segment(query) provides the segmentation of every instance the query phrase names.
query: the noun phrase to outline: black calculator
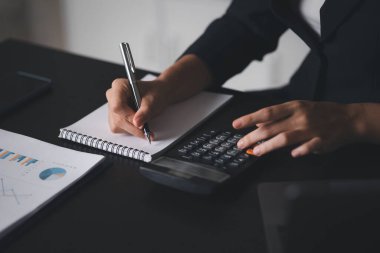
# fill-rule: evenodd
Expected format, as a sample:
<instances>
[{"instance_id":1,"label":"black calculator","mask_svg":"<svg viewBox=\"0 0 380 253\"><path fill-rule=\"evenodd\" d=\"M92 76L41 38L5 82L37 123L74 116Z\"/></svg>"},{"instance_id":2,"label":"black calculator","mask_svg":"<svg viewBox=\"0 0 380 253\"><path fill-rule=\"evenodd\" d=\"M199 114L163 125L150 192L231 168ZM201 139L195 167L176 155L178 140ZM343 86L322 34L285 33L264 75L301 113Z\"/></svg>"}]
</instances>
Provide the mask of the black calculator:
<instances>
[{"instance_id":1,"label":"black calculator","mask_svg":"<svg viewBox=\"0 0 380 253\"><path fill-rule=\"evenodd\" d=\"M239 139L243 137L243 134L230 131L225 131L207 130L180 144L163 156L149 163L144 164L140 166L140 170L141 174L158 183L189 192L203 194L210 194L217 188L249 167L257 160L257 157L244 150L238 149L236 145Z\"/></svg>"}]
</instances>

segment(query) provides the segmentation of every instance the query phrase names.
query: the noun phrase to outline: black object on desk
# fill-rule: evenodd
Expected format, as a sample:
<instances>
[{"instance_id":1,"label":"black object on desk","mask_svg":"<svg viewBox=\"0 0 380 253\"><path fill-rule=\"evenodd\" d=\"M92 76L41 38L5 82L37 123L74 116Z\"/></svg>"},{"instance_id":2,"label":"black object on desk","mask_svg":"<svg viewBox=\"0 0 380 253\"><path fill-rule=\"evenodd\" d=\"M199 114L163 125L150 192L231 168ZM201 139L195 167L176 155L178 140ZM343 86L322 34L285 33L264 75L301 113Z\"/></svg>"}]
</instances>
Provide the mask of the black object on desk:
<instances>
[{"instance_id":1,"label":"black object on desk","mask_svg":"<svg viewBox=\"0 0 380 253\"><path fill-rule=\"evenodd\" d=\"M41 76L35 74L22 71L16 71L14 72L6 73L0 76L0 116L4 115L14 109L23 105L27 102L37 97L50 89L52 81L49 78Z\"/></svg>"},{"instance_id":2,"label":"black object on desk","mask_svg":"<svg viewBox=\"0 0 380 253\"><path fill-rule=\"evenodd\" d=\"M161 184L192 193L206 194L210 194L227 183L235 177L242 175L244 171L251 167L258 157L247 154L244 150L238 149L236 145L239 139L243 137L243 134L230 131L210 130L197 135L190 137L183 141L168 154L160 157L150 163L145 163L140 166L140 173L150 179Z\"/></svg>"},{"instance_id":3,"label":"black object on desk","mask_svg":"<svg viewBox=\"0 0 380 253\"><path fill-rule=\"evenodd\" d=\"M245 174L216 194L206 197L201 197L164 187L154 183L141 176L138 169L142 162L124 158L92 149L87 151L104 154L113 165L89 180L72 194L47 210L23 229L15 231L7 244L0 248L1 253L32 252L181 252L267 252L257 189L257 183L265 182L359 178L380 178L379 162L379 146L356 145L327 156L311 156L299 159L292 159L286 150L273 153L258 160ZM21 69L25 71L46 76L54 80L54 88L48 93L12 114L8 114L0 120L0 128L37 138L47 142L80 150L83 146L57 139L59 128L70 124L80 119L106 102L105 93L114 79L125 75L123 66L87 58L31 44L13 40L8 40L0 43L0 75ZM249 94L236 93L236 98L222 111L217 113L195 131L194 136L210 129L228 129L234 118L271 104L278 103L272 93L261 92ZM139 70L136 78L140 78L147 72Z\"/></svg>"}]
</instances>

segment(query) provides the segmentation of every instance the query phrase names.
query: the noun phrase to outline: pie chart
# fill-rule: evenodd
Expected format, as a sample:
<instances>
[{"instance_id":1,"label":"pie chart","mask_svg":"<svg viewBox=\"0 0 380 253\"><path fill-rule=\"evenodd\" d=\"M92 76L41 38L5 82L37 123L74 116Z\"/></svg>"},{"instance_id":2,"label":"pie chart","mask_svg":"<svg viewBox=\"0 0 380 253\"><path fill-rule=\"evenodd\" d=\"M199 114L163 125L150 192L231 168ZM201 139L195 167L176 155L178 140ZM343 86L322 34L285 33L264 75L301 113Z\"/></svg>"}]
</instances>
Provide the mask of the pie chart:
<instances>
[{"instance_id":1,"label":"pie chart","mask_svg":"<svg viewBox=\"0 0 380 253\"><path fill-rule=\"evenodd\" d=\"M44 170L39 174L39 178L42 180L47 181L52 180L56 180L61 178L65 176L66 172L66 170L62 168L50 168L45 170Z\"/></svg>"}]
</instances>

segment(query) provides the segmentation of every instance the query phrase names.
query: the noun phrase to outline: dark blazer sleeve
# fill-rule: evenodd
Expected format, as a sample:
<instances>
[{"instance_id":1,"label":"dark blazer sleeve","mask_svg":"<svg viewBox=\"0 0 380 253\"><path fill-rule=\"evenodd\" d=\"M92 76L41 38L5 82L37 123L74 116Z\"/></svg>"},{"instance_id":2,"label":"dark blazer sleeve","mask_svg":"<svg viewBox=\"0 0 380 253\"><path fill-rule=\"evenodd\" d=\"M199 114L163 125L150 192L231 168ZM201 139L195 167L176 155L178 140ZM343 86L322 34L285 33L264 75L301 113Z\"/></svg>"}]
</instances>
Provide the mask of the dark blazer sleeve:
<instances>
[{"instance_id":1,"label":"dark blazer sleeve","mask_svg":"<svg viewBox=\"0 0 380 253\"><path fill-rule=\"evenodd\" d=\"M234 0L224 15L211 23L203 34L186 50L184 54L194 54L201 58L207 65L213 77L214 84L221 85L228 79L234 75L240 72L253 60L261 60L265 54L276 49L279 37L286 30L286 26L280 22L270 9L269 0Z\"/></svg>"}]
</instances>

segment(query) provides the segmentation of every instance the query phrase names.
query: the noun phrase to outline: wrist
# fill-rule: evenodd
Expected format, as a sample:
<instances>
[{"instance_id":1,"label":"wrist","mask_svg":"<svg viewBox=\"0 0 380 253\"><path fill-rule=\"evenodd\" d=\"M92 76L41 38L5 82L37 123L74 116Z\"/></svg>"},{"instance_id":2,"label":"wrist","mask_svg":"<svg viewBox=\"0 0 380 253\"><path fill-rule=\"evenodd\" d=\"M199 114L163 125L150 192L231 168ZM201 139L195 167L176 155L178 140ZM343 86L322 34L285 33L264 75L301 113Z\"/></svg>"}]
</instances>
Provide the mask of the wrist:
<instances>
[{"instance_id":1,"label":"wrist","mask_svg":"<svg viewBox=\"0 0 380 253\"><path fill-rule=\"evenodd\" d=\"M171 100L172 94L172 88L170 83L165 80L157 79L154 81L154 85L152 88L153 95L155 98L163 108L165 108L171 104L172 104L172 98Z\"/></svg>"},{"instance_id":2,"label":"wrist","mask_svg":"<svg viewBox=\"0 0 380 253\"><path fill-rule=\"evenodd\" d=\"M204 89L211 84L211 75L206 66L197 56L193 55L185 55L176 62L171 66L161 73L157 80L158 81L163 83L166 89L170 90L169 91L167 99L169 99L170 103L175 103L183 100L194 95Z\"/></svg>"},{"instance_id":3,"label":"wrist","mask_svg":"<svg viewBox=\"0 0 380 253\"><path fill-rule=\"evenodd\" d=\"M354 140L359 141L368 141L368 124L367 124L365 108L364 104L358 103L354 103L356 104L348 104L347 106L349 121L351 124Z\"/></svg>"}]
</instances>

